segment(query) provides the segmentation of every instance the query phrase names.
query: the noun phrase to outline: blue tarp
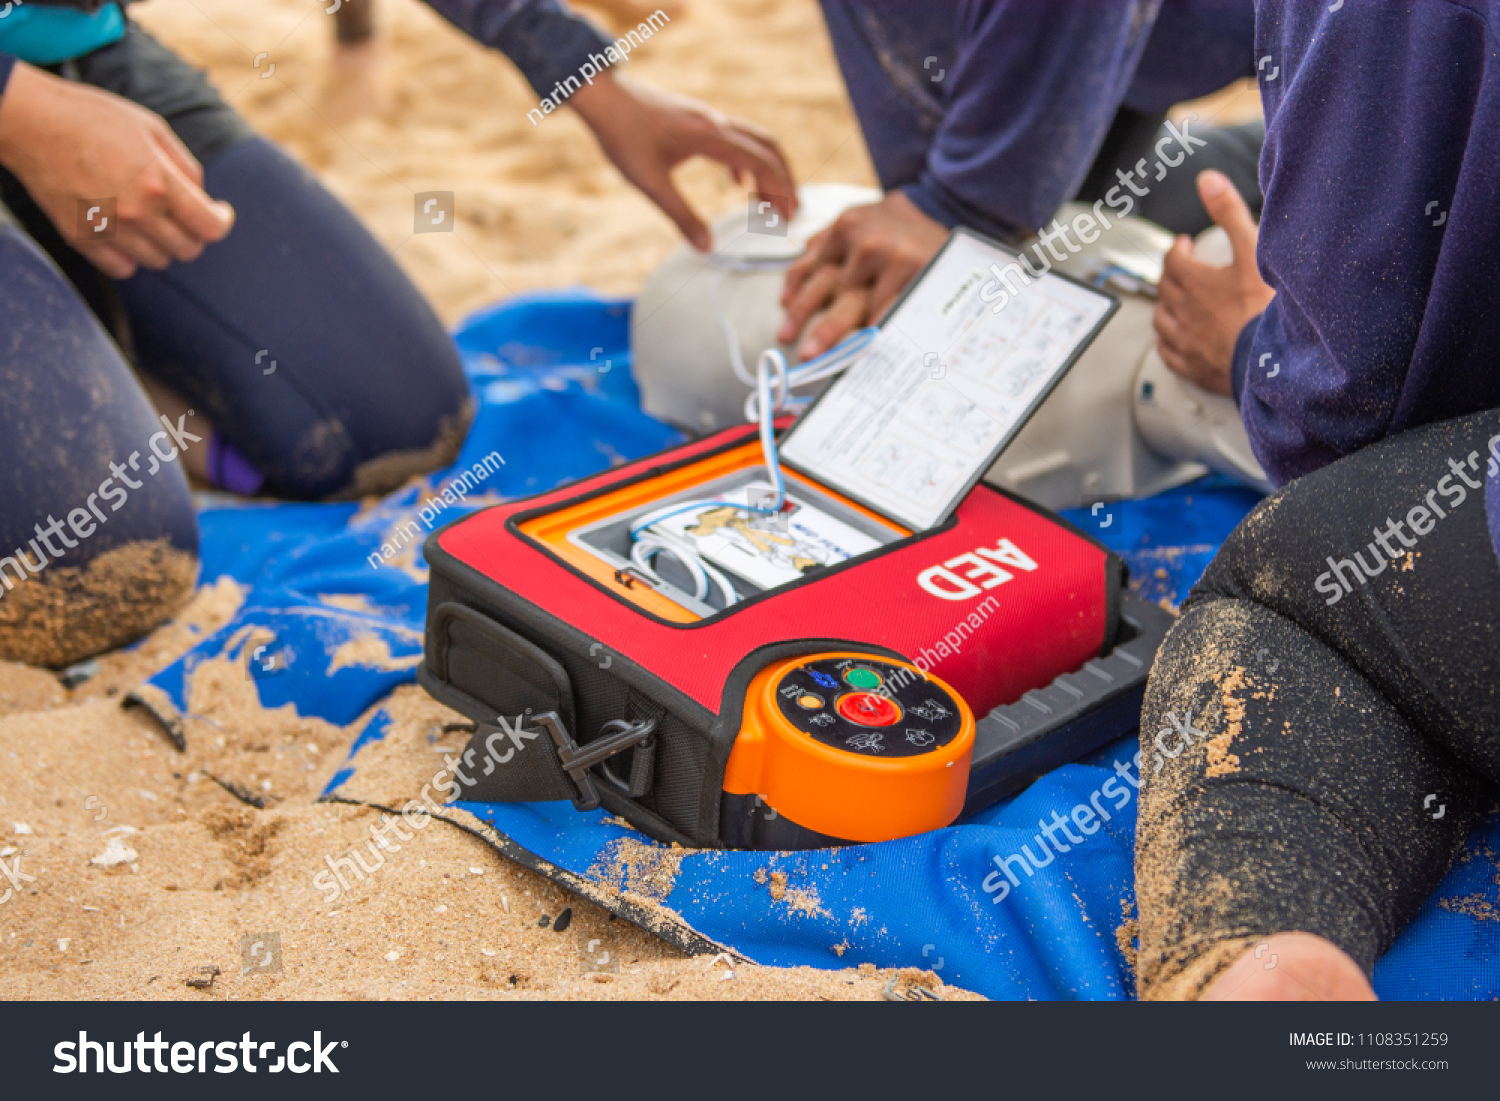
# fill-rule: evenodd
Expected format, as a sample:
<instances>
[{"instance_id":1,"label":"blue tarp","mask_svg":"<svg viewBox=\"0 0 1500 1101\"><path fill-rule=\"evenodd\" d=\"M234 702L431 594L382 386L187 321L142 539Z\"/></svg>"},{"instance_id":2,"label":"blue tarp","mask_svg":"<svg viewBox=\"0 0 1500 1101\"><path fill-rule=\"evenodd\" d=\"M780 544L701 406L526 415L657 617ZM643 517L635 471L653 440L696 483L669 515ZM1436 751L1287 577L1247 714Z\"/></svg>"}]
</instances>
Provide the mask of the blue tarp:
<instances>
[{"instance_id":1,"label":"blue tarp","mask_svg":"<svg viewBox=\"0 0 1500 1101\"><path fill-rule=\"evenodd\" d=\"M628 303L568 291L519 297L468 320L455 335L480 404L473 430L454 469L361 512L353 505L255 505L207 508L202 515L204 580L228 574L251 590L236 619L151 681L184 714L184 682L198 663L221 654L253 661L264 706L294 705L298 713L350 725L416 674L426 596L420 539L475 506L473 493L506 498L537 492L674 443L678 435L641 412L629 370ZM760 963L838 968L870 962L882 967L919 966L993 998L1130 998L1134 984L1116 933L1134 911L1132 852L1136 802L1133 734L1043 778L1025 791L955 827L896 842L797 853L701 852L685 855L663 903L700 933ZM1470 839L1464 856L1375 972L1376 990L1387 998L1492 998L1500 993L1500 921L1496 914L1500 814L1491 814ZM1178 602L1256 497L1211 478L1145 501L1120 503L1071 517L1122 553L1146 596ZM524 848L569 871L598 881L624 839L642 840L600 812L579 814L567 803L504 805L462 804ZM1113 817L997 900L982 887L996 857L1019 852L1043 821L1089 803L1102 788ZM505 460L476 487L429 519L423 504L493 451ZM385 671L361 665L330 668L341 644L374 635L393 655ZM361 730L358 744L387 735L388 717L377 708ZM363 595L363 612L321 597ZM392 547L402 530L418 533L407 546ZM329 786L336 791L352 774L345 768Z\"/></svg>"}]
</instances>

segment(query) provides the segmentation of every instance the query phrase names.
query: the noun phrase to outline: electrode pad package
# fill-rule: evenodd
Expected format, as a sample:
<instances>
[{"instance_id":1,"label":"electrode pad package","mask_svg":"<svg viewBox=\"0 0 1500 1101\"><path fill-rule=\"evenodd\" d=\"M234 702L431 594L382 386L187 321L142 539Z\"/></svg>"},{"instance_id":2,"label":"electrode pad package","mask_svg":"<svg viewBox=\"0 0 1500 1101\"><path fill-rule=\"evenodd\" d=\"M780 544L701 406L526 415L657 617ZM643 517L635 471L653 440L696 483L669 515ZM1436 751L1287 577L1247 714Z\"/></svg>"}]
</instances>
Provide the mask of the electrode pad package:
<instances>
[{"instance_id":1,"label":"electrode pad package","mask_svg":"<svg viewBox=\"0 0 1500 1101\"><path fill-rule=\"evenodd\" d=\"M1113 553L1051 514L976 481L1109 315L1110 298L1059 277L1044 276L997 313L988 265L1011 259L1001 247L959 231L878 330L863 332L822 359L791 370L775 351L762 356L748 412L760 426L731 429L533 498L482 510L432 535L424 549L431 571L422 685L478 724L465 757L477 782L469 799L505 802L569 799L582 810L601 804L653 837L694 846L792 849L892 839L944 826L1134 727L1146 672L1170 617L1126 593L1124 565ZM787 433L796 385L845 371ZM948 366L934 374L930 352Z\"/></svg>"}]
</instances>

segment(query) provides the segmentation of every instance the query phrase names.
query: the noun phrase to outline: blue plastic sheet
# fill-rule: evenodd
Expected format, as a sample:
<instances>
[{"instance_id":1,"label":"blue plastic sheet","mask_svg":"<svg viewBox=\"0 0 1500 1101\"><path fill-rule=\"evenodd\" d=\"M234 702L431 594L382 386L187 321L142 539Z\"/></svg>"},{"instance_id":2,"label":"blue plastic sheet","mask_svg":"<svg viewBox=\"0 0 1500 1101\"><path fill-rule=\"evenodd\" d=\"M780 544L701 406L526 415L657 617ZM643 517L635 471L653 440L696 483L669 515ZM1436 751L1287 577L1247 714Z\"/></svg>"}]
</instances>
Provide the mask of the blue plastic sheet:
<instances>
[{"instance_id":1,"label":"blue plastic sheet","mask_svg":"<svg viewBox=\"0 0 1500 1101\"><path fill-rule=\"evenodd\" d=\"M349 725L416 674L427 591L420 539L483 502L534 493L677 442L677 433L641 413L630 371L627 304L576 291L523 296L469 319L455 336L480 403L474 426L454 469L432 476L427 490L406 490L363 512L351 505L281 505L208 508L202 515L204 580L228 574L251 590L236 619L151 681L172 706L185 713L185 680L201 661L222 655L249 662L264 706L294 705L298 713ZM704 852L685 854L662 902L700 933L761 963L842 968L862 963L933 968L943 979L997 998L1130 998L1134 983L1116 933L1134 911L1132 852L1136 805L1133 734L1046 776L1020 794L955 827L895 842L798 853ZM1375 971L1376 990L1386 998L1492 998L1500 993L1500 920L1495 907L1500 816L1492 813L1474 833L1463 858ZM1145 501L1110 503L1069 516L1120 552L1146 596L1177 604L1256 496L1226 483L1208 479ZM603 812L578 813L567 803L505 805L461 804L524 848L569 871L611 885L611 854L642 836L613 824ZM1093 834L1062 840L1052 861L1011 884L996 875L995 861L1034 845L1039 823L1067 817L1080 804L1109 812ZM494 451L505 464L428 522L423 504ZM336 662L341 645L374 636L392 655L380 668ZM387 735L388 717L377 708L355 746ZM418 536L389 559L382 549L413 524ZM324 599L358 594L362 610ZM352 774L346 767L329 786L336 792Z\"/></svg>"}]
</instances>

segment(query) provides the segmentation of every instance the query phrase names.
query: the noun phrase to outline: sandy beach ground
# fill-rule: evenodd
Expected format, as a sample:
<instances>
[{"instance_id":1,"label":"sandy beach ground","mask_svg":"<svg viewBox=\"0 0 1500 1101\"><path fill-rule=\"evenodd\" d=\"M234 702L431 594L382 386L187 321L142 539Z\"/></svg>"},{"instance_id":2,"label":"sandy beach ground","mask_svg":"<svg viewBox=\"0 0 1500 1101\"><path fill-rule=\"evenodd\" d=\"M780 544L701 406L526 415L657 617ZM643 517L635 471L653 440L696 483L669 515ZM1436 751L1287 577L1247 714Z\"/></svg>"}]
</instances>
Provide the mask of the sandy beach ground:
<instances>
[{"instance_id":1,"label":"sandy beach ground","mask_svg":"<svg viewBox=\"0 0 1500 1101\"><path fill-rule=\"evenodd\" d=\"M0 997L189 999L416 998L879 998L892 978L967 998L929 973L735 967L690 956L498 856L477 838L435 822L369 880L330 904L311 883L327 856L346 853L376 818L369 810L314 802L345 757L356 730L261 707L243 670L209 662L190 685L189 752L178 753L149 718L120 708L122 694L230 619L242 597L232 582L208 580L185 611L133 650L104 656L101 674L70 692L48 671L0 663L0 857L26 877L0 907ZM130 9L141 22L200 67L254 126L317 174L393 252L447 323L518 291L580 284L627 295L679 243L674 227L608 165L581 122L566 110L531 125L535 96L505 60L465 39L416 0L378 0L378 78L331 65L333 23L316 0L149 0ZM701 98L778 134L799 182L875 182L813 0L694 0L630 60L629 74ZM398 719L370 775L419 784L437 765L414 750L456 717L410 686L391 702ZM715 166L696 162L679 172L686 194L706 218L745 202L745 194ZM425 190L456 193L457 231L413 236L413 196ZM280 970L243 971L242 937L279 935ZM1217 98L1210 115L1226 122L1257 109L1252 88ZM215 779L263 796L266 810L249 808ZM619 972L597 972L598 947L611 951ZM452 734L437 747L457 748L463 735Z\"/></svg>"}]
</instances>

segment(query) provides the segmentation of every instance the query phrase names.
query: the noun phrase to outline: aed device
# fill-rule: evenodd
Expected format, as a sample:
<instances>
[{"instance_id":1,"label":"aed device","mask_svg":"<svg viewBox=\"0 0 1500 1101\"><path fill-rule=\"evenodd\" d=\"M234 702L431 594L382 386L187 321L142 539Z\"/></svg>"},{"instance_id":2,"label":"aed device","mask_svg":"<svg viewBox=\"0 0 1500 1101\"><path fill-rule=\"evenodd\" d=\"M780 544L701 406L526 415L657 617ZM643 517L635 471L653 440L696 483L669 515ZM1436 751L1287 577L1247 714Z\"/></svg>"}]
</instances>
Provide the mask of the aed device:
<instances>
[{"instance_id":1,"label":"aed device","mask_svg":"<svg viewBox=\"0 0 1500 1101\"><path fill-rule=\"evenodd\" d=\"M1147 672L1171 616L1127 592L1125 566L1114 553L1054 515L985 485L974 486L944 524L915 534L795 472L787 472L787 492L881 541L877 549L764 592L736 577L743 597L729 607L689 610L677 585L648 579L629 562L629 519L677 498L766 479L754 428L747 425L620 466L549 493L479 511L430 535L424 552L431 571L424 659L418 679L434 697L476 721L477 731L463 754L464 800L511 802L569 799L582 810L601 805L652 837L694 847L795 849L892 839L944 826L1136 727Z\"/></svg>"},{"instance_id":2,"label":"aed device","mask_svg":"<svg viewBox=\"0 0 1500 1101\"><path fill-rule=\"evenodd\" d=\"M727 430L524 500L491 507L441 528L424 545L431 578L421 685L477 724L458 772L464 800L514 802L570 799L580 810L603 806L654 838L696 847L795 849L894 839L945 826L1136 726L1147 672L1171 617L1128 593L1124 563L1113 552L1053 514L978 481L1118 305L1111 297L1050 273L1009 296L983 274L1012 259L1001 247L960 229L890 312L885 329L859 334L829 356L791 370L775 351L763 354L747 414L754 426ZM796 385L824 377L861 356L777 441L773 411Z\"/></svg>"}]
</instances>

